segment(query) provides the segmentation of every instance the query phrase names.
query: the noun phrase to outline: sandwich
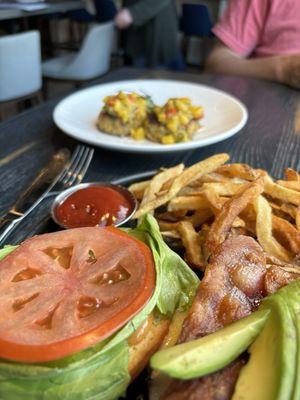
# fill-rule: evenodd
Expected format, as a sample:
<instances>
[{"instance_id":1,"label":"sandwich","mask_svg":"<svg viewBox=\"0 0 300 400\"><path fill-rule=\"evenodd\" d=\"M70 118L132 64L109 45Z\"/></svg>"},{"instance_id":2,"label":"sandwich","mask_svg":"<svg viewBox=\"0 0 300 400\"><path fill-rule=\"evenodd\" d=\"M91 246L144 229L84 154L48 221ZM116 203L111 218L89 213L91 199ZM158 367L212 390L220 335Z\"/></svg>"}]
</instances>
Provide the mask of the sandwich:
<instances>
[{"instance_id":1,"label":"sandwich","mask_svg":"<svg viewBox=\"0 0 300 400\"><path fill-rule=\"evenodd\" d=\"M153 369L150 390L150 400L300 400L300 272L299 265L300 243L300 221L299 216L300 194L300 173L288 167L284 172L285 179L273 180L265 170L252 168L249 164L224 164L228 159L226 154L218 154L187 168L181 165L162 171L150 180L132 185L130 189L136 194L141 203L134 217L138 217L151 210L157 219L164 237L172 241L191 266L203 274L197 293L174 346L167 347L163 344L151 359L150 365Z\"/></svg>"},{"instance_id":2,"label":"sandwich","mask_svg":"<svg viewBox=\"0 0 300 400\"><path fill-rule=\"evenodd\" d=\"M162 239L157 223L151 215L144 215L135 229L99 228L78 228L36 236L27 240L18 246L6 246L0 252L0 399L5 400L23 399L80 400L112 400L121 397L129 384L141 371L165 338L174 315L186 312L193 301L199 282L197 277L179 256L168 248Z\"/></svg>"},{"instance_id":3,"label":"sandwich","mask_svg":"<svg viewBox=\"0 0 300 400\"><path fill-rule=\"evenodd\" d=\"M300 272L296 269L286 268L277 260L271 261L261 247L252 237L241 235L228 238L215 248L197 291L194 301L185 320L176 346L163 349L156 353L151 360L151 366L156 370L171 377L151 400L190 400L194 399L209 400L239 400L296 399L292 393L300 393L299 380L296 373L298 362L296 356L300 333L299 309L300 299ZM152 385L157 387L162 376L158 376ZM250 359L246 352L249 347ZM152 386L152 393L156 390Z\"/></svg>"}]
</instances>

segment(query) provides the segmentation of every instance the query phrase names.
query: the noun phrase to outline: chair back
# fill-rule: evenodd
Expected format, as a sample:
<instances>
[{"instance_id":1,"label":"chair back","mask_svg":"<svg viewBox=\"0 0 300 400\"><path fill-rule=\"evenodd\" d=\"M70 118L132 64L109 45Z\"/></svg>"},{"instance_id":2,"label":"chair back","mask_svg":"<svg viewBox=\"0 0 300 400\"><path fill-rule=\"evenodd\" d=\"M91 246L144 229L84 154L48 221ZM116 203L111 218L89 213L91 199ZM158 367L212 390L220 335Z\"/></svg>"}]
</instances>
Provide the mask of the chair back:
<instances>
[{"instance_id":1,"label":"chair back","mask_svg":"<svg viewBox=\"0 0 300 400\"><path fill-rule=\"evenodd\" d=\"M95 16L93 15L84 8L81 9L68 11L67 13L67 17L72 21L79 22L85 23L84 22L88 23L96 21L95 20Z\"/></svg>"},{"instance_id":2,"label":"chair back","mask_svg":"<svg viewBox=\"0 0 300 400\"><path fill-rule=\"evenodd\" d=\"M94 0L94 5L96 12L96 17L97 21L102 23L105 22L112 21L117 13L117 8L113 0Z\"/></svg>"},{"instance_id":3,"label":"chair back","mask_svg":"<svg viewBox=\"0 0 300 400\"><path fill-rule=\"evenodd\" d=\"M40 35L38 31L31 31L0 37L0 101L7 101L23 97L31 94L41 89L42 83L41 62L40 39Z\"/></svg>"},{"instance_id":4,"label":"chair back","mask_svg":"<svg viewBox=\"0 0 300 400\"><path fill-rule=\"evenodd\" d=\"M209 10L207 6L203 4L182 4L182 11L181 28L183 32L186 36L191 36L208 37L212 36L211 30L213 25Z\"/></svg>"},{"instance_id":5,"label":"chair back","mask_svg":"<svg viewBox=\"0 0 300 400\"><path fill-rule=\"evenodd\" d=\"M103 74L109 70L110 64L110 57L112 50L114 38L114 26L112 22L102 24L97 24L92 26L86 36L78 53L70 64L65 69L64 67L63 75L69 79L82 80L87 80L95 78Z\"/></svg>"}]
</instances>

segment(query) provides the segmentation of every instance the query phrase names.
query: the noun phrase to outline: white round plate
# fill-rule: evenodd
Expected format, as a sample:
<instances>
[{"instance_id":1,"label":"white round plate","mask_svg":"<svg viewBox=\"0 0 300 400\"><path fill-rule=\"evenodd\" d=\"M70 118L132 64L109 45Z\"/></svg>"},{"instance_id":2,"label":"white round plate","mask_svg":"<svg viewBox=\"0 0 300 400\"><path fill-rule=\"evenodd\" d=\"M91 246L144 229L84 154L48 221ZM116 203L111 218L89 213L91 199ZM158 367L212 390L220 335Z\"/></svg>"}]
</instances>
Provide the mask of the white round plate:
<instances>
[{"instance_id":1,"label":"white round plate","mask_svg":"<svg viewBox=\"0 0 300 400\"><path fill-rule=\"evenodd\" d=\"M192 149L209 145L224 140L237 133L246 124L248 116L246 107L234 97L222 91L203 85L171 80L129 80L99 85L79 91L62 100L55 108L53 116L56 125L67 134L78 140L100 147L121 151L141 153L156 153L171 152ZM128 137L119 137L107 134L98 130L96 125L98 116L103 104L103 100L106 96L116 94L119 90L136 92L149 95L157 105L162 105L171 97L189 97L194 105L204 106L204 117L200 122L202 127L193 136L192 141L168 145L164 145L146 140L142 141L136 141Z\"/></svg>"}]
</instances>

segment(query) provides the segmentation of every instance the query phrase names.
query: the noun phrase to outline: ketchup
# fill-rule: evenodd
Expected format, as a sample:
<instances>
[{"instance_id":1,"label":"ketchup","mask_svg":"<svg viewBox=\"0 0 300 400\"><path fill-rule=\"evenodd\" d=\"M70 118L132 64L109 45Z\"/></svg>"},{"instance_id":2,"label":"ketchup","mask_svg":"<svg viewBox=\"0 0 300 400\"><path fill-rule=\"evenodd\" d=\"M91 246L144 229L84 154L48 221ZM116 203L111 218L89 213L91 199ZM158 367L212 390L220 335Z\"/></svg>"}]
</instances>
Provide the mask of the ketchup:
<instances>
[{"instance_id":1,"label":"ketchup","mask_svg":"<svg viewBox=\"0 0 300 400\"><path fill-rule=\"evenodd\" d=\"M100 226L115 225L124 220L132 211L133 207L130 201L122 192L110 187L97 185L99 186L92 186L80 189L71 194L56 207L55 212L55 216L60 223L69 228L93 226L98 225Z\"/></svg>"}]
</instances>

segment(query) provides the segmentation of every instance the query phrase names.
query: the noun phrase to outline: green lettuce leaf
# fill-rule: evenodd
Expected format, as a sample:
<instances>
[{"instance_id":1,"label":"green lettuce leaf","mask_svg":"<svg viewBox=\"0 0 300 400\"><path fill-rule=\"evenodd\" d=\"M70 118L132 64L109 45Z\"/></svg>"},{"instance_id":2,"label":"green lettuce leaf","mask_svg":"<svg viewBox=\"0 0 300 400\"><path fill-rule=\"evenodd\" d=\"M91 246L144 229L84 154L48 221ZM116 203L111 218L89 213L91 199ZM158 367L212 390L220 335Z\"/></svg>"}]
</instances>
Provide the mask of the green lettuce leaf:
<instances>
[{"instance_id":1,"label":"green lettuce leaf","mask_svg":"<svg viewBox=\"0 0 300 400\"><path fill-rule=\"evenodd\" d=\"M0 260L1 260L14 250L14 249L18 247L19 246L6 245L8 246L6 246L2 249L0 249Z\"/></svg>"},{"instance_id":2,"label":"green lettuce leaf","mask_svg":"<svg viewBox=\"0 0 300 400\"><path fill-rule=\"evenodd\" d=\"M88 349L54 362L35 364L23 364L0 360L0 399L5 400L94 400L113 400L119 398L125 391L130 381L128 370L128 360L129 350L127 339L156 307L165 317L171 317L175 310L185 310L191 303L196 292L199 282L198 278L179 256L166 245L162 238L156 220L150 215L145 215L136 229L126 229L127 233L146 243L152 249L156 270L156 287L152 297L144 308L114 336ZM16 246L7 246L0 251L0 260L14 250Z\"/></svg>"},{"instance_id":3,"label":"green lettuce leaf","mask_svg":"<svg viewBox=\"0 0 300 400\"><path fill-rule=\"evenodd\" d=\"M126 341L120 342L120 344L104 354L100 353L79 362L64 368L47 367L40 365L31 365L7 363L2 362L0 372L0 398L4 400L31 400L35 399L52 400L58 400L71 399L75 400L94 399L112 400L124 393L129 383L130 379L127 369L128 361L128 346Z\"/></svg>"}]
</instances>

